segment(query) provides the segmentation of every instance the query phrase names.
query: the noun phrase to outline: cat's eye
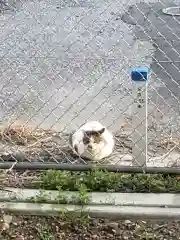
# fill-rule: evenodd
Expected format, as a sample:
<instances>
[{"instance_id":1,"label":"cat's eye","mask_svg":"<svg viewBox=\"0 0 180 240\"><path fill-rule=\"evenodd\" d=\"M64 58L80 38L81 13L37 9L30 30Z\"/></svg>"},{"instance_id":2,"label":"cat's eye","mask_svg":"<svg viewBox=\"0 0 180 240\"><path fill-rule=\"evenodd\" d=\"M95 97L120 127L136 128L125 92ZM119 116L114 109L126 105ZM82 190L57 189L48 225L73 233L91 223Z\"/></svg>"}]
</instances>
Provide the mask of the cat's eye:
<instances>
[{"instance_id":1,"label":"cat's eye","mask_svg":"<svg viewBox=\"0 0 180 240\"><path fill-rule=\"evenodd\" d=\"M90 141L89 137L84 137L83 139L83 143L86 145L90 143Z\"/></svg>"}]
</instances>

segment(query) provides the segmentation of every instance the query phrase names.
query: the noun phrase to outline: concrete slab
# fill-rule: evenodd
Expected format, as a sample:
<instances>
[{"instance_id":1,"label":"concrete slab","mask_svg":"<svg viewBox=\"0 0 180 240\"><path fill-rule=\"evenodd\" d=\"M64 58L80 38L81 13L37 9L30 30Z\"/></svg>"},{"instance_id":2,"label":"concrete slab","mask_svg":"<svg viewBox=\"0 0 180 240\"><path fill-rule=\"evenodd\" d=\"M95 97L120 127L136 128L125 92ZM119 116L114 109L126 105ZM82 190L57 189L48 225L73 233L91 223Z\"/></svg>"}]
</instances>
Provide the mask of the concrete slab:
<instances>
[{"instance_id":1,"label":"concrete slab","mask_svg":"<svg viewBox=\"0 0 180 240\"><path fill-rule=\"evenodd\" d=\"M138 207L136 206L153 207L170 207L174 208L176 207L180 207L180 194L172 194L164 193L160 194L150 193L111 193L103 192L101 193L97 192L93 192L86 195L91 199L90 205L97 205L99 204L103 205L122 206L131 206ZM6 188L0 191L0 201L25 201L29 202L32 198L37 196L41 196L45 202L52 201L56 201L59 195L59 191L43 191L36 189L28 189L10 188ZM69 199L73 196L78 196L78 192L67 192L65 191L60 194Z\"/></svg>"},{"instance_id":2,"label":"concrete slab","mask_svg":"<svg viewBox=\"0 0 180 240\"><path fill-rule=\"evenodd\" d=\"M142 207L120 206L87 205L87 206L66 205L50 204L42 204L24 203L0 202L0 208L3 212L24 215L35 215L56 216L60 216L60 214L65 212L67 217L68 213L74 216L79 216L79 213L81 217L83 212L94 218L98 218L121 219L128 219L126 218L135 219L149 219L147 220L153 219L160 220L164 219L169 220L180 220L180 208L174 208Z\"/></svg>"}]
</instances>

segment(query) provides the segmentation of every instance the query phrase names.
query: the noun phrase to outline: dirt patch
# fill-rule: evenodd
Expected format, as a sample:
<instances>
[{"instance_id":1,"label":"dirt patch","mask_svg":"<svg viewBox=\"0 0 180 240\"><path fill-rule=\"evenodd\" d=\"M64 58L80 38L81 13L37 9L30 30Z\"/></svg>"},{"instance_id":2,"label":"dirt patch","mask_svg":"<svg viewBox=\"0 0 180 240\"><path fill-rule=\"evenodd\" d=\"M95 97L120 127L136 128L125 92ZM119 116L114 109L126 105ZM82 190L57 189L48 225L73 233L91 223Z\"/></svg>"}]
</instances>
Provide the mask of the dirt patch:
<instances>
[{"instance_id":1,"label":"dirt patch","mask_svg":"<svg viewBox=\"0 0 180 240\"><path fill-rule=\"evenodd\" d=\"M69 144L69 134L57 132L50 130L36 129L25 127L21 125L12 125L7 127L1 126L0 131L0 157L2 161L24 161L33 162L37 161L44 162L51 162L53 161L57 163L82 163L87 164L87 159L86 161L81 158L77 157L73 155L72 150ZM115 157L120 154L124 154L131 153L132 149L132 143L128 135L122 132L121 135L117 134L115 135L116 143L113 155L111 157ZM104 163L109 163L107 158L105 161L103 160Z\"/></svg>"},{"instance_id":2,"label":"dirt patch","mask_svg":"<svg viewBox=\"0 0 180 240\"><path fill-rule=\"evenodd\" d=\"M13 170L8 172L4 171L1 171L0 174L0 185L3 189L3 187L8 187L29 188L36 188L36 186L39 186L39 180L40 172L38 171L17 171Z\"/></svg>"},{"instance_id":3,"label":"dirt patch","mask_svg":"<svg viewBox=\"0 0 180 240\"><path fill-rule=\"evenodd\" d=\"M72 150L69 144L69 133L56 132L52 130L36 129L29 127L21 125L14 124L9 126L0 125L0 157L2 161L26 161L30 162L39 161L44 162L51 161L63 163L86 163L86 161L80 158L75 157L72 153ZM134 144L131 139L131 132L127 132L122 128L120 132L115 134L114 135L116 143L114 151L111 158L121 155L130 154L132 153L132 148ZM157 156L166 152L174 146L180 146L180 140L171 138L173 137L159 139L161 138L154 137L154 140L151 136L151 140L149 143L149 156ZM108 163L108 158L103 162ZM150 128L149 133L150 135Z\"/></svg>"},{"instance_id":4,"label":"dirt patch","mask_svg":"<svg viewBox=\"0 0 180 240\"><path fill-rule=\"evenodd\" d=\"M5 127L4 125L0 126L0 160L4 162L12 162L12 169L17 162L28 162L32 163L37 162L50 162L66 164L86 164L93 163L88 160L74 155L69 143L69 133L56 132L52 130L47 130L34 128L15 124ZM180 141L178 138L166 137L153 137L151 133L151 129L149 129L149 135L151 139L148 144L148 154L149 158L147 162L148 167L171 167L179 166L180 152L179 154ZM103 164L131 166L132 162L132 147L136 144L131 141L131 131L127 131L122 127L119 133L114 134L115 142L115 147L112 155L109 157L97 162L92 162L95 164Z\"/></svg>"},{"instance_id":5,"label":"dirt patch","mask_svg":"<svg viewBox=\"0 0 180 240\"><path fill-rule=\"evenodd\" d=\"M76 223L75 225L70 221L59 218L38 217L24 216L13 216L13 218L9 228L2 232L1 233L0 239L4 239L8 240L12 239L21 240L28 240L32 239L37 240L72 240L76 239L83 240L87 240L92 239L96 240L105 239L133 240L138 239L136 240L148 239L161 240L180 239L180 222L175 222L139 221L134 221L126 220L122 221L114 222L104 219L90 219L86 226L82 226L82 222L81 224ZM2 222L1 224L1 230L2 228Z\"/></svg>"}]
</instances>

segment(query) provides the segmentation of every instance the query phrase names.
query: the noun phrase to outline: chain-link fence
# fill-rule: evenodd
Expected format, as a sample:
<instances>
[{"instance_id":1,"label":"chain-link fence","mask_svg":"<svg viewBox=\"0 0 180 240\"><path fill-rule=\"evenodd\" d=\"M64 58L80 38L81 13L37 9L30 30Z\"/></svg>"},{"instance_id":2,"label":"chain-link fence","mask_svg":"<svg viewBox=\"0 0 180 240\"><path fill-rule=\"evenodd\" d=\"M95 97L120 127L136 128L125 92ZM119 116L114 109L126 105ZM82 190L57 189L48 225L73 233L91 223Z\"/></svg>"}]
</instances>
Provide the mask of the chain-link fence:
<instances>
[{"instance_id":1,"label":"chain-link fence","mask_svg":"<svg viewBox=\"0 0 180 240\"><path fill-rule=\"evenodd\" d=\"M116 164L129 166L133 164L133 147L139 144L133 141L132 135L137 129L133 129L133 116L137 113L133 112L134 98L132 94L133 86L130 76L131 69L138 66L147 66L150 70L148 84L148 140L147 144L148 148L146 162L147 166L177 166L179 158L179 81L180 28L179 17L164 14L162 10L174 3L170 1L145 1L141 2L134 0L129 1L125 0L101 1L97 0L87 1L77 0L61 1L17 1L1 2L0 25L1 32L0 45L0 99L1 103L0 112L2 125L1 136L1 161L16 161L68 163L89 163L85 160L74 156L69 145L69 134L88 121L95 120L100 122L113 132L116 143L113 153L108 159L104 159L100 163ZM141 119L141 124L145 126L145 119ZM139 159L135 159L137 165Z\"/></svg>"}]
</instances>

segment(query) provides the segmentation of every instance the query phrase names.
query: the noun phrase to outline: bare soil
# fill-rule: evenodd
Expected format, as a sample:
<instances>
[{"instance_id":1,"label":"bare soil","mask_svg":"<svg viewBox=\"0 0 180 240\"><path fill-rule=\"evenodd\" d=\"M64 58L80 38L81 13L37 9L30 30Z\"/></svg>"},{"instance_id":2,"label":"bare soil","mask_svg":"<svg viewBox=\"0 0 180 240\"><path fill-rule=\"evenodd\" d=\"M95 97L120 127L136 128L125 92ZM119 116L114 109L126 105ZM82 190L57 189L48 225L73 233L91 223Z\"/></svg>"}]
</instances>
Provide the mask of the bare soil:
<instances>
[{"instance_id":1,"label":"bare soil","mask_svg":"<svg viewBox=\"0 0 180 240\"><path fill-rule=\"evenodd\" d=\"M12 221L9 226L10 227L1 232L0 239L8 240L12 239L21 240L88 240L92 239L97 240L109 239L128 240L157 240L173 240L180 239L180 223L176 222L138 221L122 220L124 221L112 222L107 220L97 219L91 219L86 226L82 226L82 223L76 224L75 225L70 221L67 220L65 221L60 218L43 217L31 216L13 216ZM1 221L1 230L3 225Z\"/></svg>"},{"instance_id":2,"label":"bare soil","mask_svg":"<svg viewBox=\"0 0 180 240\"><path fill-rule=\"evenodd\" d=\"M0 160L3 161L20 162L24 161L33 162L37 161L44 162L68 163L74 163L87 164L87 161L73 155L71 147L69 145L69 134L56 132L51 130L35 129L34 128L16 124L5 127L4 125L0 126ZM131 131L128 132L127 130L122 128L118 133L114 134L116 142L114 151L110 158L102 160L99 164L122 164L120 156L131 154L133 145L134 145L131 139ZM151 157L162 155L166 153L175 146L179 146L179 140L171 138L160 138L152 134L153 131L150 128L148 134L150 137L148 145L149 155ZM126 164L130 164L129 162Z\"/></svg>"},{"instance_id":3,"label":"bare soil","mask_svg":"<svg viewBox=\"0 0 180 240\"><path fill-rule=\"evenodd\" d=\"M33 162L37 161L44 162L69 163L76 163L87 164L87 161L73 155L72 150L69 144L69 134L56 132L51 130L35 129L28 127L24 127L20 125L13 125L11 126L0 126L0 160L4 161ZM120 133L122 134L115 135L116 143L113 155L112 155L111 159L124 154L131 153L132 147L132 143L127 134ZM103 163L110 163L111 161L110 159L106 159Z\"/></svg>"},{"instance_id":4,"label":"bare soil","mask_svg":"<svg viewBox=\"0 0 180 240\"><path fill-rule=\"evenodd\" d=\"M93 219L85 223L81 221L79 224L68 220L64 220L61 218L56 218L24 216L13 216L11 223L4 230L4 224L2 220L0 224L1 230L0 239L5 240L13 239L20 240L57 240L65 239L68 240L87 240L91 239L98 240L104 239L141 240L146 240L154 239L163 240L180 239L180 222L176 222L138 221L124 220L126 221L111 222L107 220ZM21 162L26 161L32 162L37 160L43 162L53 161L61 163L79 163L80 159L75 159L68 144L68 135L63 135L50 131L44 131L40 130L32 131L21 127L11 128L7 127L2 129L0 133L0 153L2 161L10 161L15 162L16 160ZM19 187L32 186L38 179L39 172L23 171L18 171L12 170L8 172L0 171L0 185L3 186ZM121 133L116 135L116 144L115 153L120 154L130 153L132 148L132 143L129 136ZM152 148L156 154L167 150L167 148L171 148L174 142L170 143L168 138L167 142L160 143L157 139L151 144Z\"/></svg>"}]
</instances>

